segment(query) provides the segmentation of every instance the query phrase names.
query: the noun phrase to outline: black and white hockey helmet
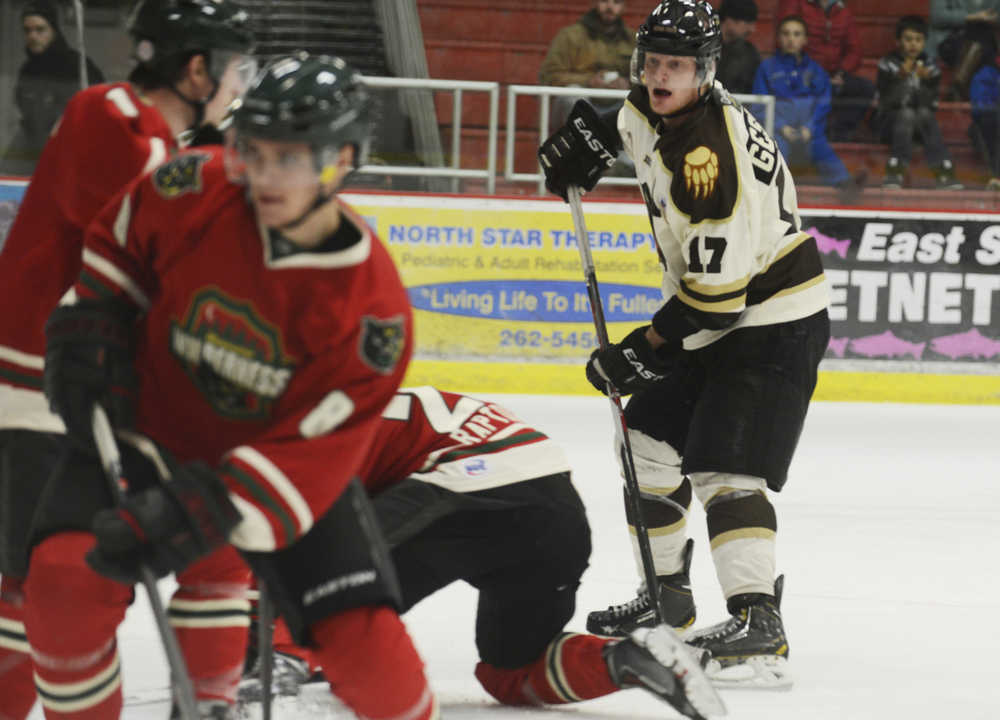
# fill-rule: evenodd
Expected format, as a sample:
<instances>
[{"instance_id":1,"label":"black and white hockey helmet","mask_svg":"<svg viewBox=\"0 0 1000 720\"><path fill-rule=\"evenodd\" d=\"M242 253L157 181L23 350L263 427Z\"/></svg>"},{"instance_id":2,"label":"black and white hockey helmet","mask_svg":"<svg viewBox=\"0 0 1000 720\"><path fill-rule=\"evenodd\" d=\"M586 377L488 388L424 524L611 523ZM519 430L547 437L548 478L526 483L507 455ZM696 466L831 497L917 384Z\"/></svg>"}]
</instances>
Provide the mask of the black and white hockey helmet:
<instances>
[{"instance_id":1,"label":"black and white hockey helmet","mask_svg":"<svg viewBox=\"0 0 1000 720\"><path fill-rule=\"evenodd\" d=\"M696 74L698 85L714 82L716 66L721 53L722 41L720 20L714 8L705 0L661 0L640 26L636 34L636 46L631 59L631 81L637 85L643 82L642 75L647 52L676 56L694 57L696 61Z\"/></svg>"},{"instance_id":2,"label":"black and white hockey helmet","mask_svg":"<svg viewBox=\"0 0 1000 720\"><path fill-rule=\"evenodd\" d=\"M263 69L244 96L241 108L236 112L234 123L238 135L309 144L320 157L327 151L338 151L345 143L355 146L355 167L366 161L372 128L372 98L355 70L340 57L300 53L275 59Z\"/></svg>"}]
</instances>

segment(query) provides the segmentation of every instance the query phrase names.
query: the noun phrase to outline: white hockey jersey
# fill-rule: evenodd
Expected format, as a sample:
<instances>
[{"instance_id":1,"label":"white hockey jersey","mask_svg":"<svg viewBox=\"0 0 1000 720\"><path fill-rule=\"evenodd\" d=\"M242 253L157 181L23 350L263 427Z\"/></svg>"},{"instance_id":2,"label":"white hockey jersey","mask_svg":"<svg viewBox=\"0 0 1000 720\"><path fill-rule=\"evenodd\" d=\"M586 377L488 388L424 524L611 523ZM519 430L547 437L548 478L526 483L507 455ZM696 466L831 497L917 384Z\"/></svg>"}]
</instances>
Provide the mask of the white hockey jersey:
<instances>
[{"instance_id":1,"label":"white hockey jersey","mask_svg":"<svg viewBox=\"0 0 1000 720\"><path fill-rule=\"evenodd\" d=\"M683 340L684 349L692 350L708 345L736 328L780 323L806 317L829 306L829 292L815 240L801 230L795 188L788 169L776 145L757 120L717 83L707 100L682 121L667 127L650 108L646 88L633 88L618 116L618 132L634 164L664 268L663 285L665 304L653 320L654 327L667 341Z\"/></svg>"}]
</instances>

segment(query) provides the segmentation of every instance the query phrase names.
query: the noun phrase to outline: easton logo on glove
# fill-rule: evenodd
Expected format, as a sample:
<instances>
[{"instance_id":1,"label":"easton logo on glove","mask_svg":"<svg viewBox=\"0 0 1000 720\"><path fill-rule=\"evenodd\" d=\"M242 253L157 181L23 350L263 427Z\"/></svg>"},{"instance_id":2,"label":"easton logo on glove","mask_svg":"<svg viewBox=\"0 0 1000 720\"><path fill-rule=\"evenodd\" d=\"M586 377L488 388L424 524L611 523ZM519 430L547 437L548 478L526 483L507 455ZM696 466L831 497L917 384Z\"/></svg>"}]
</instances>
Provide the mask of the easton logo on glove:
<instances>
[{"instance_id":1,"label":"easton logo on glove","mask_svg":"<svg viewBox=\"0 0 1000 720\"><path fill-rule=\"evenodd\" d=\"M643 362L639 359L635 351L631 348L623 348L622 353L625 358L635 370L636 374L646 380L653 382L657 382L663 379L665 375L659 374L647 369Z\"/></svg>"},{"instance_id":2,"label":"easton logo on glove","mask_svg":"<svg viewBox=\"0 0 1000 720\"><path fill-rule=\"evenodd\" d=\"M616 160L616 156L607 150L601 142L587 126L582 117L577 117L573 119L573 124L584 140L591 149L598 153L599 159L603 161L608 168L612 167Z\"/></svg>"}]
</instances>

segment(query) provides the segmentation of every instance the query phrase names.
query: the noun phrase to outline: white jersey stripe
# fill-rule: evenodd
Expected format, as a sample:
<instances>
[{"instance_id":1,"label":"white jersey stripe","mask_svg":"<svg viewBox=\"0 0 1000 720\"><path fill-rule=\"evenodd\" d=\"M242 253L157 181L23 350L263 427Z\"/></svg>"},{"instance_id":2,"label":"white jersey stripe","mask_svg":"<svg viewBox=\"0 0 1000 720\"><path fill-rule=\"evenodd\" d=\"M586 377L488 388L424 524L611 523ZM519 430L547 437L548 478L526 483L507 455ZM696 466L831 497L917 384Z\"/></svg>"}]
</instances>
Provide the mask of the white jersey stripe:
<instances>
[{"instance_id":1,"label":"white jersey stripe","mask_svg":"<svg viewBox=\"0 0 1000 720\"><path fill-rule=\"evenodd\" d=\"M22 352L10 347L4 346L0 346L0 360L12 363L33 370L41 371L44 367L44 356L35 355Z\"/></svg>"},{"instance_id":2,"label":"white jersey stripe","mask_svg":"<svg viewBox=\"0 0 1000 720\"><path fill-rule=\"evenodd\" d=\"M259 552L270 552L276 550L277 544L273 529L265 514L256 506L235 493L229 493L229 498L237 508L241 515L241 521L230 533L229 540L233 546L241 550Z\"/></svg>"},{"instance_id":3,"label":"white jersey stripe","mask_svg":"<svg viewBox=\"0 0 1000 720\"><path fill-rule=\"evenodd\" d=\"M289 507L294 514L299 526L299 533L304 534L313 526L314 519L308 504L299 491L281 470L265 456L255 449L249 446L240 446L232 451L230 455L245 463L255 470L257 474L269 483L275 491Z\"/></svg>"},{"instance_id":4,"label":"white jersey stripe","mask_svg":"<svg viewBox=\"0 0 1000 720\"><path fill-rule=\"evenodd\" d=\"M151 304L147 296L135 281L105 258L101 257L91 250L84 248L83 253L83 263L106 277L127 293L142 310L148 310Z\"/></svg>"}]
</instances>

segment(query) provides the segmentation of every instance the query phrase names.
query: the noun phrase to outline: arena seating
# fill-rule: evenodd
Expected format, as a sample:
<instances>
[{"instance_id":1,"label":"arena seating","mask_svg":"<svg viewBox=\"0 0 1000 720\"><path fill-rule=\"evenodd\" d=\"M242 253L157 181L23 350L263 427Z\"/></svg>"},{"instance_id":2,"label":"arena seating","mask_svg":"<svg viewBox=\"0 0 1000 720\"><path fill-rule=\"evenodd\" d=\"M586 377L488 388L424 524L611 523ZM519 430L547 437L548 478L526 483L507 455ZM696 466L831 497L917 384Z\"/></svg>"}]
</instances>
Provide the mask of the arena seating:
<instances>
[{"instance_id":1,"label":"arena seating","mask_svg":"<svg viewBox=\"0 0 1000 720\"><path fill-rule=\"evenodd\" d=\"M556 31L574 21L591 6L589 0L548 0L542 4L531 0L417 0L431 77L496 81L502 84L536 84L539 66ZM864 58L860 73L874 81L878 59L895 46L894 27L901 14L927 14L929 0L881 0L877 3L852 3L859 29ZM869 170L869 188L861 202L905 206L927 199L926 191L911 198L912 191L883 191L879 188L887 156L887 148L864 135L861 142L836 144L836 148L851 171ZM956 163L957 174L970 189L982 189L988 176L967 135L969 103L942 102L937 116ZM469 94L464 97L462 167L480 167L487 146L486 121L488 104L485 95ZM538 102L530 97L518 99L515 166L519 172L531 172L536 166ZM758 0L760 15L752 40L764 55L772 52L778 0ZM975 192L947 202L975 209L999 207L997 193ZM912 187L933 188L933 179L918 149L910 179ZM449 97L439 94L438 112L445 148L450 144L451 105ZM627 25L634 28L641 22L652 3L628 0L625 17ZM833 197L826 188L809 188L811 177L801 178L802 194L822 202ZM533 193L532 184L508 187L509 192ZM506 117L505 92L501 92L501 119ZM498 149L502 161L503 143Z\"/></svg>"}]
</instances>

